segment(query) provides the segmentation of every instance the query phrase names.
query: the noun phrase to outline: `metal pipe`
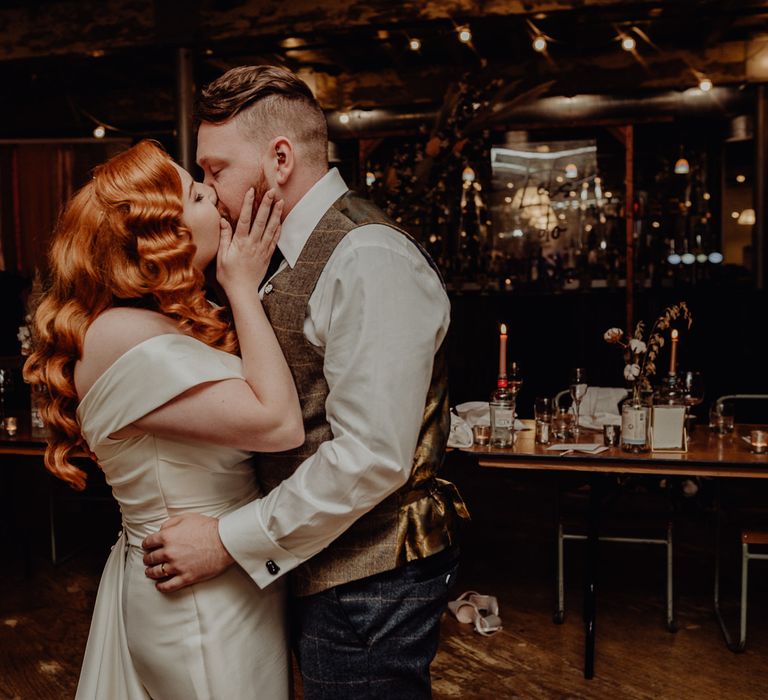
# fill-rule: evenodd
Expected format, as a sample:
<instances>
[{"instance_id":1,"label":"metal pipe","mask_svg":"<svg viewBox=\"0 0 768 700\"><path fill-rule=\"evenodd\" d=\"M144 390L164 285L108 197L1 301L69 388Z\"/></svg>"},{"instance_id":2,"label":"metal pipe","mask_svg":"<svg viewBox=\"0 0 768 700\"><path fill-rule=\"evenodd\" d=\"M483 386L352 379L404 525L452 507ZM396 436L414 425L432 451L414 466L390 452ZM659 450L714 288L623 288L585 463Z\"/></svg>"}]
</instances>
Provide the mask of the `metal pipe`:
<instances>
[{"instance_id":1,"label":"metal pipe","mask_svg":"<svg viewBox=\"0 0 768 700\"><path fill-rule=\"evenodd\" d=\"M505 106L504 102L494 103L493 112L480 117L469 127L479 129L499 125L507 126L522 125L562 125L587 124L602 120L625 124L660 117L674 117L712 114L723 115L735 114L751 108L752 98L748 92L729 87L716 87L706 94L696 88L684 91L670 91L638 96L585 95L547 97L524 104ZM351 109L353 110L328 112L329 136L333 139L356 138L362 135L393 131L411 130L424 123L434 123L438 112L434 110Z\"/></svg>"},{"instance_id":2,"label":"metal pipe","mask_svg":"<svg viewBox=\"0 0 768 700\"><path fill-rule=\"evenodd\" d=\"M765 289L766 259L766 233L768 229L768 223L766 219L768 212L765 201L766 193L766 172L768 140L768 97L765 84L761 84L757 87L756 96L754 133L755 137L755 169L754 194L755 224L753 228L752 253L753 271L755 287L759 290Z\"/></svg>"},{"instance_id":3,"label":"metal pipe","mask_svg":"<svg viewBox=\"0 0 768 700\"><path fill-rule=\"evenodd\" d=\"M634 271L635 267L634 242L634 129L631 124L621 129L624 136L625 154L625 224L626 246L626 327L628 335L633 333L634 323Z\"/></svg>"},{"instance_id":4,"label":"metal pipe","mask_svg":"<svg viewBox=\"0 0 768 700\"><path fill-rule=\"evenodd\" d=\"M176 141L178 161L182 167L191 172L195 162L193 142L194 138L192 123L192 113L194 93L192 53L190 49L181 47L177 49L176 56Z\"/></svg>"}]
</instances>

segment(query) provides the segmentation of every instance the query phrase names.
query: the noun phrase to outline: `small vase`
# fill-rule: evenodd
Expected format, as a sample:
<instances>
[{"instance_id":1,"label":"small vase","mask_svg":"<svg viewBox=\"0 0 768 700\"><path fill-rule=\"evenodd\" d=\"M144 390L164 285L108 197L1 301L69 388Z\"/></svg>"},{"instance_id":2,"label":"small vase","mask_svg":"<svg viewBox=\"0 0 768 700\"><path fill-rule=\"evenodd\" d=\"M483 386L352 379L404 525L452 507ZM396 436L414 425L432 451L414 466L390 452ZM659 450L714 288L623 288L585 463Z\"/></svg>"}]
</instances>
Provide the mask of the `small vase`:
<instances>
[{"instance_id":1,"label":"small vase","mask_svg":"<svg viewBox=\"0 0 768 700\"><path fill-rule=\"evenodd\" d=\"M621 433L621 447L624 452L639 453L649 451L650 447L649 435L650 415L650 405L642 400L633 398L622 404Z\"/></svg>"}]
</instances>

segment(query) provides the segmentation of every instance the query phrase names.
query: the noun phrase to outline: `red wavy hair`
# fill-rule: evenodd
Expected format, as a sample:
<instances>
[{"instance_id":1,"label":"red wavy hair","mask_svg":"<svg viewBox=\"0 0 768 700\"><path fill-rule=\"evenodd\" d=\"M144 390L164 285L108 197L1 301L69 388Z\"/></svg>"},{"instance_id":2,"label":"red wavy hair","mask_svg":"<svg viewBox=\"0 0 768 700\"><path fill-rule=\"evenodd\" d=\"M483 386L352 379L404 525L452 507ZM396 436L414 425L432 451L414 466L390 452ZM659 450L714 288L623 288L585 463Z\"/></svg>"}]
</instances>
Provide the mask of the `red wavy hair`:
<instances>
[{"instance_id":1,"label":"red wavy hair","mask_svg":"<svg viewBox=\"0 0 768 700\"><path fill-rule=\"evenodd\" d=\"M205 298L203 274L192 265L195 247L189 230L182 224L183 205L182 182L169 156L156 143L144 140L94 169L93 178L70 199L59 220L49 255L50 271L48 288L35 312L33 328L34 348L24 367L24 379L45 389L41 414L50 432L45 458L46 468L79 491L85 487L85 473L70 461L71 455L83 442L76 416L78 398L74 383L74 364L80 359L86 330L98 315L115 306L140 306L158 311L176 320L181 331L219 349L235 353L238 344L232 324L224 317L225 311L212 308Z\"/></svg>"}]
</instances>

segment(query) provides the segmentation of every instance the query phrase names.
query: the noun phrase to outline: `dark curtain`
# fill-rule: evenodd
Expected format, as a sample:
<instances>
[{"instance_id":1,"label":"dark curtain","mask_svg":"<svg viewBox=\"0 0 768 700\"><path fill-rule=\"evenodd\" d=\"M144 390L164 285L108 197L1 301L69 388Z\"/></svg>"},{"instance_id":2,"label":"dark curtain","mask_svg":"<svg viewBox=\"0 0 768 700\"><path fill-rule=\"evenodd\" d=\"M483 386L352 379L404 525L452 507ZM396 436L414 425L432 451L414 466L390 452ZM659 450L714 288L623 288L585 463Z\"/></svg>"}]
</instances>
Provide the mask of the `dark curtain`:
<instances>
[{"instance_id":1,"label":"dark curtain","mask_svg":"<svg viewBox=\"0 0 768 700\"><path fill-rule=\"evenodd\" d=\"M48 269L47 257L51 239L59 215L68 198L85 182L94 166L130 145L126 140L88 143L22 143L14 145L0 146L0 266L0 355L17 355L19 348L16 337L18 326L23 323L27 298L33 278L38 273L44 277Z\"/></svg>"}]
</instances>

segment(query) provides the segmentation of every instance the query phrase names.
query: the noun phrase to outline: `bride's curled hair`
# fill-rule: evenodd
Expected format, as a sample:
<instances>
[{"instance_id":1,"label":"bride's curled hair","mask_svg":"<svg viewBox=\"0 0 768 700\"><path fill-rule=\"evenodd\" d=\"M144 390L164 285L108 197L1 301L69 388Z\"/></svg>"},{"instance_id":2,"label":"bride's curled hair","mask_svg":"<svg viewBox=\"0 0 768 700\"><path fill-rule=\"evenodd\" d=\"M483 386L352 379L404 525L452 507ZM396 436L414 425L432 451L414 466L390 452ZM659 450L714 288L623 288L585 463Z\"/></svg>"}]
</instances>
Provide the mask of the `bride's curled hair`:
<instances>
[{"instance_id":1,"label":"bride's curled hair","mask_svg":"<svg viewBox=\"0 0 768 700\"><path fill-rule=\"evenodd\" d=\"M71 198L59 220L49 255L50 271L48 286L35 313L33 329L34 350L24 366L24 380L43 387L44 398L40 413L50 432L45 458L45 467L80 491L85 485L85 473L71 462L71 456L83 442L76 414L78 398L74 383L74 365L81 357L85 333L94 319L108 308L133 305L155 310L175 319L181 331L219 349L235 353L238 347L234 329L222 310L213 308L204 297L204 277L192 264L195 248L189 230L182 225L183 199L181 179L169 156L156 143L144 140L96 168L90 181Z\"/></svg>"}]
</instances>

